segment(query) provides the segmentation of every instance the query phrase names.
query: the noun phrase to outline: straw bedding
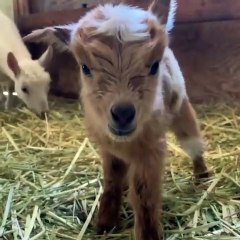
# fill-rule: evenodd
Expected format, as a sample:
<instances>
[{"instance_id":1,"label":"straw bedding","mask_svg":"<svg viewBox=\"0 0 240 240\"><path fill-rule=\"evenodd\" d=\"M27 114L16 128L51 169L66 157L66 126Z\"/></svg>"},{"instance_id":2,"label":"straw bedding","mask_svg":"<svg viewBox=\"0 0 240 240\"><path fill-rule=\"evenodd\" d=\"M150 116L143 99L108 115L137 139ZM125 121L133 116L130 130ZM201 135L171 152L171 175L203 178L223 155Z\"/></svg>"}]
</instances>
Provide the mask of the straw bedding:
<instances>
[{"instance_id":1,"label":"straw bedding","mask_svg":"<svg viewBox=\"0 0 240 240\"><path fill-rule=\"evenodd\" d=\"M41 120L25 108L0 113L0 239L52 239L79 239L102 239L123 240L132 239L133 213L125 197L122 209L122 229L111 233L106 236L96 236L94 229L94 217L99 205L99 200L102 190L102 174L101 165L96 146L92 145L86 137L81 112L77 103L59 100L51 101L51 107L52 111L47 121ZM172 134L168 134L169 155L165 178L164 191L164 216L163 220L166 238L170 240L179 239L240 239L240 108L234 105L213 104L208 106L196 106L204 136L207 141L207 151L205 155L208 165L214 173L213 177L208 181L198 186L194 185L191 167L191 162L179 147Z\"/></svg>"}]
</instances>

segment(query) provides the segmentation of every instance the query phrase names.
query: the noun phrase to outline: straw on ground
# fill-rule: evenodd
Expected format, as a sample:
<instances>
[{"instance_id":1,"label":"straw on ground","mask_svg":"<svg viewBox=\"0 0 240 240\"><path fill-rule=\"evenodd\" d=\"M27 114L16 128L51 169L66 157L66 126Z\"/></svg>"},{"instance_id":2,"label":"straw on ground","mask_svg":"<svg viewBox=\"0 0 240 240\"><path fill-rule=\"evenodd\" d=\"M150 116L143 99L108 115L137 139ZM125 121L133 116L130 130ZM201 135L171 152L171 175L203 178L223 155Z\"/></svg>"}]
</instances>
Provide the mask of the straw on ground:
<instances>
[{"instance_id":1,"label":"straw on ground","mask_svg":"<svg viewBox=\"0 0 240 240\"><path fill-rule=\"evenodd\" d=\"M132 239L133 214L126 197L122 209L122 228L120 232L113 232L105 236L96 236L94 225L94 215L98 209L99 198L102 191L102 173L100 160L95 146L90 143L86 136L82 116L76 103L58 101L51 101L52 111L47 121L40 120L28 110L22 109L0 113L1 130L0 135L0 239L67 239L89 240L96 239ZM225 240L240 239L240 157L240 110L237 106L221 105L212 105L208 106L198 106L197 111L200 118L204 136L207 141L207 149L206 156L208 165L214 172L214 176L208 181L198 186L194 185L190 159L181 151L172 134L168 135L169 156L166 171L164 189L164 215L163 222L167 240L186 239L227 239Z\"/></svg>"}]
</instances>

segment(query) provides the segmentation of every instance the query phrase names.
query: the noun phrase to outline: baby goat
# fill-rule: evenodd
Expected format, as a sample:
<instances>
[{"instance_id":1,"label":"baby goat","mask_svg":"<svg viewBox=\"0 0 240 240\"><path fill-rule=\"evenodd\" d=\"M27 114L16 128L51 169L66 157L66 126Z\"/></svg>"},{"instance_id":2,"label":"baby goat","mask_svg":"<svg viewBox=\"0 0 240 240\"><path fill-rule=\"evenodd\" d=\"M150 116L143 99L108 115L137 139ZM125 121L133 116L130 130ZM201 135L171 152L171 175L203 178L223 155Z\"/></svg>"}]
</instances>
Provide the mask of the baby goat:
<instances>
[{"instance_id":1,"label":"baby goat","mask_svg":"<svg viewBox=\"0 0 240 240\"><path fill-rule=\"evenodd\" d=\"M208 177L208 173L203 156L203 144L195 112L190 103L185 88L184 79L177 61L173 53L168 46L168 31L172 24L174 1L156 0L145 10L123 4L107 4L96 7L80 19L71 33L70 46L76 58L81 69L80 73L82 82L81 97L84 110L86 124L89 134L99 147L103 161L104 181L104 191L100 204L97 221L98 233L108 231L118 224L121 201L125 180L128 180L130 197L135 216L135 240L158 240L163 238L159 226L161 203L161 196L166 148L166 133L169 128L173 131L183 147L193 160L193 168L196 178Z\"/></svg>"},{"instance_id":2,"label":"baby goat","mask_svg":"<svg viewBox=\"0 0 240 240\"><path fill-rule=\"evenodd\" d=\"M50 74L52 80L51 83L50 92L58 96L69 98L78 99L81 85L80 86L79 66L72 53L69 48L69 38L68 38L69 32L73 28L74 24L69 25L57 26L42 28L44 29L37 29L33 31L27 35L23 37L24 42L27 43L43 44L49 46L51 46L53 50L53 54L49 60L46 69Z\"/></svg>"},{"instance_id":3,"label":"baby goat","mask_svg":"<svg viewBox=\"0 0 240 240\"><path fill-rule=\"evenodd\" d=\"M11 97L12 91L14 91L13 85L11 81L14 81L15 89L17 95L27 106L38 114L43 114L49 110L48 105L48 94L50 81L50 77L44 68L47 63L46 59L51 59L52 52L52 48L50 46L47 50L40 58L39 60L32 60L31 56L29 52L24 44L19 32L16 26L12 20L7 17L4 13L0 11L1 32L0 39L0 72L9 80L8 83L10 92L8 97ZM0 82L1 85L1 79Z\"/></svg>"}]
</instances>

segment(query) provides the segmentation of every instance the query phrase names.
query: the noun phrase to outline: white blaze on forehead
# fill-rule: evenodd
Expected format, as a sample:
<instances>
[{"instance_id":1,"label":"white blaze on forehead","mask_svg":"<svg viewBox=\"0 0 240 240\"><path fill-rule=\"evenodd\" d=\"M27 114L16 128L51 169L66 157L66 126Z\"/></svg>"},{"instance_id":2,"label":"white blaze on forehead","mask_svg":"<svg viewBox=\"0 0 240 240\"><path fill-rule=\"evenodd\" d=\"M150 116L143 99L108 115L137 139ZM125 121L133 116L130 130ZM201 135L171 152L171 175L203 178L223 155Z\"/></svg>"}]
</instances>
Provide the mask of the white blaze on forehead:
<instances>
[{"instance_id":1,"label":"white blaze on forehead","mask_svg":"<svg viewBox=\"0 0 240 240\"><path fill-rule=\"evenodd\" d=\"M115 36L121 41L125 42L130 41L135 41L148 39L150 36L149 28L147 22L149 20L158 22L158 18L150 12L139 8L122 4L116 5L108 4L104 4L106 5L101 5L90 11L79 21L73 34L77 30L81 28L94 28L97 30L92 34L98 34L100 33L109 36Z\"/></svg>"}]
</instances>

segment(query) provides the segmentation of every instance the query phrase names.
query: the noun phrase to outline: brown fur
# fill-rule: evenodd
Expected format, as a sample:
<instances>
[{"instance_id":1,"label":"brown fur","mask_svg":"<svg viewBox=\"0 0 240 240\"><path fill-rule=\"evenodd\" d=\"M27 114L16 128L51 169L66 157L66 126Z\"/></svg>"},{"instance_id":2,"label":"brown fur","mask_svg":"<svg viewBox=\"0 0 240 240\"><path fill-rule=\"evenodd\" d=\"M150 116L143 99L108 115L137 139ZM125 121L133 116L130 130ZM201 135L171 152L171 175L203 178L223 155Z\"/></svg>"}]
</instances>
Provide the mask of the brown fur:
<instances>
[{"instance_id":1,"label":"brown fur","mask_svg":"<svg viewBox=\"0 0 240 240\"><path fill-rule=\"evenodd\" d=\"M168 16L168 11L170 7L170 0L154 0L150 6L149 5L149 10L150 10L155 13L158 17L159 18L161 19L161 23L164 24L166 24Z\"/></svg>"},{"instance_id":2,"label":"brown fur","mask_svg":"<svg viewBox=\"0 0 240 240\"><path fill-rule=\"evenodd\" d=\"M199 127L196 118L197 120L196 114L189 101L185 99L178 114L174 117L173 122L171 127L176 136L180 142L190 138L201 138L201 135ZM202 155L203 153L203 148L202 151L201 151L198 156L197 154L193 160L193 168L195 176L202 178L207 177L208 175L208 171L206 166Z\"/></svg>"},{"instance_id":3,"label":"brown fur","mask_svg":"<svg viewBox=\"0 0 240 240\"><path fill-rule=\"evenodd\" d=\"M167 61L163 56L164 50L168 43L167 35L162 27L149 22L149 30L152 34L150 39L142 42L122 43L113 37L108 37L101 35L93 35L95 29L81 28L73 39L72 49L80 66L86 64L91 70L92 76L86 77L81 71L82 87L81 96L85 111L85 121L89 134L98 145L102 153L104 176L104 191L101 201L97 221L98 233L108 231L118 224L122 193L125 180L129 182L130 190L129 194L135 216L135 240L161 240L163 236L159 227L162 201L161 192L164 168L164 161L166 150L166 130L171 127L179 139L201 138L199 129L195 114L186 96L179 111L175 112L175 106L179 96L172 90L167 78L165 84L156 76L149 75L149 70L155 61ZM111 121L110 110L112 105L122 101L126 101L134 104L137 114L137 128L133 135L120 139L109 132L108 125ZM201 152L194 160L194 171L197 178L202 171L207 172ZM156 102L157 89L162 87L165 92L163 101ZM157 108L153 109L156 104Z\"/></svg>"},{"instance_id":4,"label":"brown fur","mask_svg":"<svg viewBox=\"0 0 240 240\"><path fill-rule=\"evenodd\" d=\"M58 52L55 48L54 51L53 57L51 61L47 66L47 70L50 74L50 75L53 80L51 86L51 93L52 93L57 96L62 96L68 98L76 99L80 98L79 94L77 93L79 92L81 87L79 79L79 67L71 53L66 51L64 52Z\"/></svg>"},{"instance_id":5,"label":"brown fur","mask_svg":"<svg viewBox=\"0 0 240 240\"><path fill-rule=\"evenodd\" d=\"M122 194L124 186L126 175L127 175L128 165L121 160L112 155L107 152L102 152L103 164L103 169L105 178L104 179L104 193L101 199L101 203L99 211L99 215L103 217L98 219L97 227L98 226L97 232L102 234L104 230L111 230L113 226L118 225L121 202Z\"/></svg>"},{"instance_id":6,"label":"brown fur","mask_svg":"<svg viewBox=\"0 0 240 240\"><path fill-rule=\"evenodd\" d=\"M64 33L59 30L56 33L56 39L54 38L46 31L45 35L38 34L31 36L32 32L31 34L25 36L25 40L26 44L30 50L32 55L34 59L38 58L46 49L46 46L52 46L53 50L53 54L51 58L46 65L46 69L49 73L52 80L50 84L50 93L56 96L67 98L75 99L79 99L80 97L79 93L81 88L81 83L79 77L79 67L72 53L66 49L63 51L56 43L60 42L62 48L67 48L67 46L64 42L59 40L62 32L62 38L64 37ZM48 34L49 34L49 38L44 36Z\"/></svg>"}]
</instances>

